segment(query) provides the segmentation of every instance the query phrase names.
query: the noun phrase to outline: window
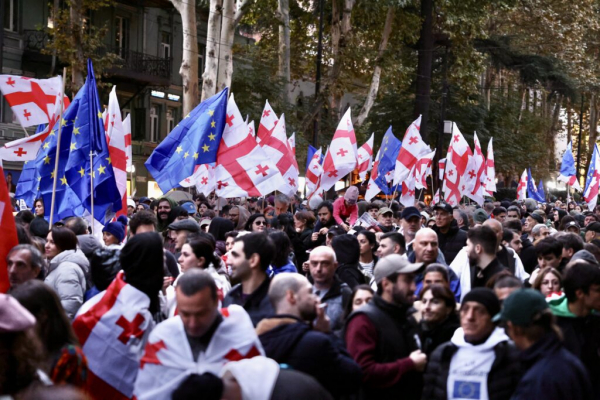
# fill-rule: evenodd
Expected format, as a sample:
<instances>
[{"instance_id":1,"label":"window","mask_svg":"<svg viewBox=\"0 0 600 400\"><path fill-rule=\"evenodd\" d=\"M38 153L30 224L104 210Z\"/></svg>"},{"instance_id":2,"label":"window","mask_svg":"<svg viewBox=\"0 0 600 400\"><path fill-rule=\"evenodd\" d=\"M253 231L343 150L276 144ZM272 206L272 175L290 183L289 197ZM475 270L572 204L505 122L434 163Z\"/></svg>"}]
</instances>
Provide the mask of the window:
<instances>
[{"instance_id":1,"label":"window","mask_svg":"<svg viewBox=\"0 0 600 400\"><path fill-rule=\"evenodd\" d=\"M166 32L162 32L161 35L161 56L166 59L170 59L171 57L171 36L170 34Z\"/></svg>"},{"instance_id":2,"label":"window","mask_svg":"<svg viewBox=\"0 0 600 400\"><path fill-rule=\"evenodd\" d=\"M175 125L174 118L174 113L175 115L174 109L168 107L166 115L167 127L167 134L168 134L174 129Z\"/></svg>"},{"instance_id":3,"label":"window","mask_svg":"<svg viewBox=\"0 0 600 400\"><path fill-rule=\"evenodd\" d=\"M4 29L10 31L17 31L17 0L4 0L4 8L3 12L4 24Z\"/></svg>"},{"instance_id":4,"label":"window","mask_svg":"<svg viewBox=\"0 0 600 400\"><path fill-rule=\"evenodd\" d=\"M115 20L115 52L123 59L128 49L129 35L129 19L119 16L117 16Z\"/></svg>"},{"instance_id":5,"label":"window","mask_svg":"<svg viewBox=\"0 0 600 400\"><path fill-rule=\"evenodd\" d=\"M150 142L156 143L158 140L159 121L158 117L157 106L152 106L150 109Z\"/></svg>"}]
</instances>

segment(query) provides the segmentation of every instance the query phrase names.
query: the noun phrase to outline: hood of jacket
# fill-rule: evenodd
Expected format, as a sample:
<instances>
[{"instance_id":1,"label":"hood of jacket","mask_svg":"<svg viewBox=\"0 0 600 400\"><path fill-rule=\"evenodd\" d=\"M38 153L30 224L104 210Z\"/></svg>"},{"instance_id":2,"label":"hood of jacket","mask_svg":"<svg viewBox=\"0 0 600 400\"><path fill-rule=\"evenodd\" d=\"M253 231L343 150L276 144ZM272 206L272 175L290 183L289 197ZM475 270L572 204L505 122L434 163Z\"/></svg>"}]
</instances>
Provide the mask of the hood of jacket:
<instances>
[{"instance_id":1,"label":"hood of jacket","mask_svg":"<svg viewBox=\"0 0 600 400\"><path fill-rule=\"evenodd\" d=\"M559 317L576 318L577 316L569 310L568 305L568 300L564 294L557 298L547 300L551 311L555 316Z\"/></svg>"},{"instance_id":2,"label":"hood of jacket","mask_svg":"<svg viewBox=\"0 0 600 400\"><path fill-rule=\"evenodd\" d=\"M89 262L84 253L79 249L74 250L66 250L60 253L51 260L49 266L49 273L55 270L61 263L66 262L71 262L79 266L82 270L85 276L88 276L89 272Z\"/></svg>"},{"instance_id":3,"label":"hood of jacket","mask_svg":"<svg viewBox=\"0 0 600 400\"><path fill-rule=\"evenodd\" d=\"M472 348L476 350L483 351L489 350L494 348L498 344L505 341L508 341L509 339L504 330L504 329L497 327L494 329L492 333L485 342L478 345L473 345L465 341L463 328L459 327L455 332L451 340L453 344L460 348Z\"/></svg>"},{"instance_id":4,"label":"hood of jacket","mask_svg":"<svg viewBox=\"0 0 600 400\"><path fill-rule=\"evenodd\" d=\"M305 334L310 331L310 327L305 323L296 317L289 315L279 315L274 317L264 319L256 326L256 332L260 339L267 356L279 362L284 362L295 347Z\"/></svg>"},{"instance_id":5,"label":"hood of jacket","mask_svg":"<svg viewBox=\"0 0 600 400\"><path fill-rule=\"evenodd\" d=\"M358 264L360 255L360 250L358 241L356 237L352 235L345 235L347 234L334 237L332 241L332 247L336 255L336 258L339 265L346 264L351 264L355 265Z\"/></svg>"},{"instance_id":6,"label":"hood of jacket","mask_svg":"<svg viewBox=\"0 0 600 400\"><path fill-rule=\"evenodd\" d=\"M248 220L250 216L250 213L245 207L241 206L234 206L235 209L236 207L239 211L238 223L236 227L235 226L235 230L240 231L244 230L245 225Z\"/></svg>"}]
</instances>

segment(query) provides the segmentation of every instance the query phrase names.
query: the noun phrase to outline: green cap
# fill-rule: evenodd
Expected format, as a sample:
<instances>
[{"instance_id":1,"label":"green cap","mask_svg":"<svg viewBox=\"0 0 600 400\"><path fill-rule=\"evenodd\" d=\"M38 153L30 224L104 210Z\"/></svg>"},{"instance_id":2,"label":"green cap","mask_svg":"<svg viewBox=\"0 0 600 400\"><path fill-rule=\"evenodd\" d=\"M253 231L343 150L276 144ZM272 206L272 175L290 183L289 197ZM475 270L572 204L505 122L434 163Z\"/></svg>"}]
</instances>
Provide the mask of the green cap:
<instances>
[{"instance_id":1,"label":"green cap","mask_svg":"<svg viewBox=\"0 0 600 400\"><path fill-rule=\"evenodd\" d=\"M503 321L510 321L513 325L520 326L527 326L531 324L535 315L549 307L544 297L539 291L531 289L519 289L510 294L504 301L502 311L494 317L494 321L502 320Z\"/></svg>"}]
</instances>

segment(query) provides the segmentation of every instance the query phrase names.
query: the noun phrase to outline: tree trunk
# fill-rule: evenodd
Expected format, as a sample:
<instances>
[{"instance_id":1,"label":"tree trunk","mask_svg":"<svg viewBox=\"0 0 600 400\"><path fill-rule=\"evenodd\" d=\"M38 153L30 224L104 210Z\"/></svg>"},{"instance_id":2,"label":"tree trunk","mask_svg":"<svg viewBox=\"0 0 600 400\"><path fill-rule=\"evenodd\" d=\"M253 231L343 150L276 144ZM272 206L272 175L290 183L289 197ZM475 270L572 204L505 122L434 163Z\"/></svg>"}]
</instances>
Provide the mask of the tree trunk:
<instances>
[{"instance_id":1,"label":"tree trunk","mask_svg":"<svg viewBox=\"0 0 600 400\"><path fill-rule=\"evenodd\" d=\"M83 44L82 40L83 36L83 28L82 0L72 0L70 10L71 30L72 36L71 41L75 59L71 62L72 74L72 80L73 90L76 91L83 86L84 82L83 71L86 66L83 53Z\"/></svg>"},{"instance_id":2,"label":"tree trunk","mask_svg":"<svg viewBox=\"0 0 600 400\"><path fill-rule=\"evenodd\" d=\"M430 103L431 81L434 42L433 29L433 0L421 0L421 17L423 21L418 46L418 59L416 85L416 95L414 111L414 118L422 115L420 132L424 141L428 142L427 124L428 120Z\"/></svg>"},{"instance_id":3,"label":"tree trunk","mask_svg":"<svg viewBox=\"0 0 600 400\"><path fill-rule=\"evenodd\" d=\"M391 32L396 9L391 5L388 9L382 34L382 38L380 43L374 70L370 87L363 106L354 124L360 127L368 116L377 96L379 87L381 74L382 70L381 65Z\"/></svg>"},{"instance_id":4,"label":"tree trunk","mask_svg":"<svg viewBox=\"0 0 600 400\"><path fill-rule=\"evenodd\" d=\"M199 102L198 73L198 50L197 37L196 14L196 5L195 1L176 0L170 0L181 16L182 21L183 41L182 63L179 72L182 78L183 88L183 114L187 116L196 106Z\"/></svg>"},{"instance_id":5,"label":"tree trunk","mask_svg":"<svg viewBox=\"0 0 600 400\"><path fill-rule=\"evenodd\" d=\"M515 135L518 135L519 131L519 128L523 113L524 110L527 106L528 89L524 87L522 89L521 105L517 119L517 126L515 130Z\"/></svg>"},{"instance_id":6,"label":"tree trunk","mask_svg":"<svg viewBox=\"0 0 600 400\"><path fill-rule=\"evenodd\" d=\"M52 15L53 25L55 29L58 23L57 21L59 17L60 4L60 0L54 0L53 2ZM56 68L57 54L57 50L55 47L53 50L51 63L50 76L54 76L55 74Z\"/></svg>"},{"instance_id":7,"label":"tree trunk","mask_svg":"<svg viewBox=\"0 0 600 400\"><path fill-rule=\"evenodd\" d=\"M223 0L211 0L207 31L207 37L205 61L205 68L202 76L203 80L202 85L202 95L201 100L203 101L216 93L217 76L219 65L219 53L220 31L221 18L223 5Z\"/></svg>"},{"instance_id":8,"label":"tree trunk","mask_svg":"<svg viewBox=\"0 0 600 400\"><path fill-rule=\"evenodd\" d=\"M219 63L217 85L217 92L227 87L230 87L233 73L233 48L236 28L242 18L248 10L251 0L242 0L238 3L234 0L224 0L220 39Z\"/></svg>"},{"instance_id":9,"label":"tree trunk","mask_svg":"<svg viewBox=\"0 0 600 400\"><path fill-rule=\"evenodd\" d=\"M566 109L567 113L567 143L571 142L572 140L572 129L573 127L572 118L571 101L569 97L567 100L567 105Z\"/></svg>"},{"instance_id":10,"label":"tree trunk","mask_svg":"<svg viewBox=\"0 0 600 400\"><path fill-rule=\"evenodd\" d=\"M290 85L291 77L291 70L290 65L291 61L290 48L290 30L289 7L289 0L278 0L277 18L280 20L279 31L279 48L278 54L279 62L278 75L282 78L283 82L284 97L288 103L291 102L291 89Z\"/></svg>"}]
</instances>

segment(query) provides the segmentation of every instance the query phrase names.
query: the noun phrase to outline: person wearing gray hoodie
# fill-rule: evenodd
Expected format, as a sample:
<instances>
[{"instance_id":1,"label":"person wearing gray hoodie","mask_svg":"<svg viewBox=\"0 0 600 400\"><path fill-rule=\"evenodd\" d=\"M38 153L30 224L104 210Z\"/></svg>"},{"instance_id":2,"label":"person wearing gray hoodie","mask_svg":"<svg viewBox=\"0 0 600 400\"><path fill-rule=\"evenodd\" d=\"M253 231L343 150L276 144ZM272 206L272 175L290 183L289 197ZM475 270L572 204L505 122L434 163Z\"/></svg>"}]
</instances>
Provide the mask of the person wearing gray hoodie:
<instances>
[{"instance_id":1,"label":"person wearing gray hoodie","mask_svg":"<svg viewBox=\"0 0 600 400\"><path fill-rule=\"evenodd\" d=\"M72 320L83 303L84 295L87 288L87 278L89 275L89 262L82 251L77 248L78 241L74 232L67 228L61 227L53 227L47 237L47 242L45 246L45 254L49 261L48 273L45 279L45 283L53 289L58 295L62 305L68 317Z\"/></svg>"}]
</instances>

